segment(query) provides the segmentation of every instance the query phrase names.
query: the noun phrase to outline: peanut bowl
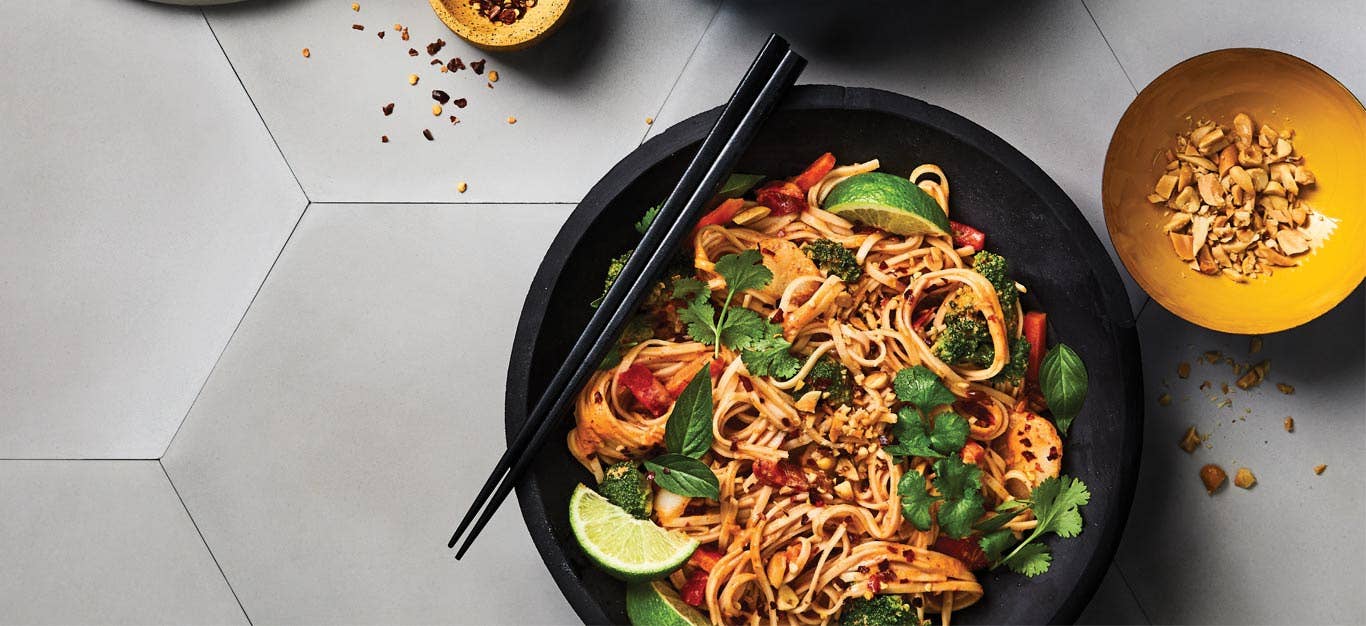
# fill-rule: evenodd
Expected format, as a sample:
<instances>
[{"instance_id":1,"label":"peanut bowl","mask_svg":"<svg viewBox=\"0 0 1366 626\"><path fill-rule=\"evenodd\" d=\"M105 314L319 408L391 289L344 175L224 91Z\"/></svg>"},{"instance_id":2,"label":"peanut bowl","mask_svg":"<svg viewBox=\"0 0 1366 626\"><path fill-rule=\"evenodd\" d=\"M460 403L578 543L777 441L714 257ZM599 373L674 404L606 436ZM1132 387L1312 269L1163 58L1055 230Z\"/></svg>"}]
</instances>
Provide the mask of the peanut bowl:
<instances>
[{"instance_id":1,"label":"peanut bowl","mask_svg":"<svg viewBox=\"0 0 1366 626\"><path fill-rule=\"evenodd\" d=\"M1224 332L1252 334L1276 332L1304 324L1336 306L1366 278L1366 158L1366 110L1347 88L1316 66L1288 54L1264 49L1238 48L1205 53L1177 64L1150 83L1127 109L1113 135L1105 161L1102 193L1106 225L1118 255L1138 284L1162 306L1194 324ZM1180 259L1168 230L1181 209L1170 208L1159 198L1169 185L1157 186L1177 152L1176 137L1198 134L1211 123L1231 129L1238 114L1251 116L1255 134L1263 124L1288 133L1295 167L1311 169L1313 184L1300 189L1300 199L1322 216L1329 231L1313 249L1293 257L1294 267L1272 266L1250 278L1216 269L1213 275L1202 274L1195 266L1201 261ZM1203 205L1199 211L1215 218L1234 209L1231 203L1223 209ZM1256 235L1264 241L1270 238L1263 227ZM1226 170L1209 176L1226 177Z\"/></svg>"}]
</instances>

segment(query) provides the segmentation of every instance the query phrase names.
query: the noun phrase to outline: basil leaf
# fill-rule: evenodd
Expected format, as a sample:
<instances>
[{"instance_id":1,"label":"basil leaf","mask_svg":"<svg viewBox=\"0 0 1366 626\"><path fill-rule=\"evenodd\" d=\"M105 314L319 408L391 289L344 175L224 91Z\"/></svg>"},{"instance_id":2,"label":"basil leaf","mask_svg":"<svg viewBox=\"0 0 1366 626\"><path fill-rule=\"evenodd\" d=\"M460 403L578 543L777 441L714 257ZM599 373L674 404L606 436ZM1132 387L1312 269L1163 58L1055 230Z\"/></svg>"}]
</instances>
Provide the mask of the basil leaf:
<instances>
[{"instance_id":1,"label":"basil leaf","mask_svg":"<svg viewBox=\"0 0 1366 626\"><path fill-rule=\"evenodd\" d=\"M1066 435L1072 421L1079 413L1085 401L1088 383L1088 374L1079 356L1070 347L1060 343L1048 351L1040 366L1040 388L1054 419L1055 424L1062 434Z\"/></svg>"},{"instance_id":2,"label":"basil leaf","mask_svg":"<svg viewBox=\"0 0 1366 626\"><path fill-rule=\"evenodd\" d=\"M713 398L709 365L703 365L675 402L673 410L666 424L664 442L667 450L672 453L694 458L700 457L710 449L713 441L712 425L713 413Z\"/></svg>"},{"instance_id":3,"label":"basil leaf","mask_svg":"<svg viewBox=\"0 0 1366 626\"><path fill-rule=\"evenodd\" d=\"M716 194L723 198L738 198L751 189L766 177L752 174L740 174L736 173L729 176Z\"/></svg>"},{"instance_id":4,"label":"basil leaf","mask_svg":"<svg viewBox=\"0 0 1366 626\"><path fill-rule=\"evenodd\" d=\"M666 454L644 462L645 467L654 474L654 482L664 489L678 495L689 497L702 497L717 499L720 495L718 479L709 467L696 459L678 454Z\"/></svg>"},{"instance_id":5,"label":"basil leaf","mask_svg":"<svg viewBox=\"0 0 1366 626\"><path fill-rule=\"evenodd\" d=\"M893 384L896 397L900 400L914 404L924 412L928 413L933 407L954 402L956 398L940 381L938 377L928 368L920 365L900 370L895 376Z\"/></svg>"}]
</instances>

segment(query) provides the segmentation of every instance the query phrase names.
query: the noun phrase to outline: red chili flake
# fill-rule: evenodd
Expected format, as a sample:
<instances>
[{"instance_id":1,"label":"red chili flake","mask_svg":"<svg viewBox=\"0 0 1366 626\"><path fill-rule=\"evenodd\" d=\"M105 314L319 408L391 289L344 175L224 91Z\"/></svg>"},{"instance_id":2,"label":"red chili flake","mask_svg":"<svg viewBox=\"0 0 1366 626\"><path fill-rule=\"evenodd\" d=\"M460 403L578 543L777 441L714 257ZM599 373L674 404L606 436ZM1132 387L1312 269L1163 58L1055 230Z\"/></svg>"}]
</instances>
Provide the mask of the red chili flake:
<instances>
[{"instance_id":1,"label":"red chili flake","mask_svg":"<svg viewBox=\"0 0 1366 626\"><path fill-rule=\"evenodd\" d=\"M1027 461L1033 461L1037 458L1035 454L1030 451L1026 450L1022 452L1022 457Z\"/></svg>"},{"instance_id":2,"label":"red chili flake","mask_svg":"<svg viewBox=\"0 0 1366 626\"><path fill-rule=\"evenodd\" d=\"M392 101L391 103L388 103L382 107L382 111L385 116L391 115L394 109L395 105Z\"/></svg>"},{"instance_id":3,"label":"red chili flake","mask_svg":"<svg viewBox=\"0 0 1366 626\"><path fill-rule=\"evenodd\" d=\"M427 44L426 50L429 55L435 55L447 44L441 39L439 38L434 42Z\"/></svg>"},{"instance_id":4,"label":"red chili flake","mask_svg":"<svg viewBox=\"0 0 1366 626\"><path fill-rule=\"evenodd\" d=\"M875 576L869 579L868 584L869 590L874 594L878 594L881 590L881 582L879 578Z\"/></svg>"},{"instance_id":5,"label":"red chili flake","mask_svg":"<svg viewBox=\"0 0 1366 626\"><path fill-rule=\"evenodd\" d=\"M756 460L752 466L753 474L760 483L775 487L789 487L797 491L806 491L810 488L810 484L803 472L795 466L785 461Z\"/></svg>"},{"instance_id":6,"label":"red chili flake","mask_svg":"<svg viewBox=\"0 0 1366 626\"><path fill-rule=\"evenodd\" d=\"M429 65L435 66L439 66L443 65L443 62L439 59L432 59Z\"/></svg>"},{"instance_id":7,"label":"red chili flake","mask_svg":"<svg viewBox=\"0 0 1366 626\"><path fill-rule=\"evenodd\" d=\"M462 60L458 57L454 57L448 61L447 65L448 71L455 72L466 67Z\"/></svg>"},{"instance_id":8,"label":"red chili flake","mask_svg":"<svg viewBox=\"0 0 1366 626\"><path fill-rule=\"evenodd\" d=\"M486 59L482 59L478 61L473 61L469 63L469 67L477 74L482 74L484 70L486 62Z\"/></svg>"},{"instance_id":9,"label":"red chili flake","mask_svg":"<svg viewBox=\"0 0 1366 626\"><path fill-rule=\"evenodd\" d=\"M877 566L880 572L886 572L891 568L889 561L884 559L878 562Z\"/></svg>"},{"instance_id":10,"label":"red chili flake","mask_svg":"<svg viewBox=\"0 0 1366 626\"><path fill-rule=\"evenodd\" d=\"M415 49L411 48L408 51L409 56L413 57L418 56L419 52Z\"/></svg>"},{"instance_id":11,"label":"red chili flake","mask_svg":"<svg viewBox=\"0 0 1366 626\"><path fill-rule=\"evenodd\" d=\"M464 98L456 98L452 103L459 108L465 108L467 105L467 100Z\"/></svg>"},{"instance_id":12,"label":"red chili flake","mask_svg":"<svg viewBox=\"0 0 1366 626\"><path fill-rule=\"evenodd\" d=\"M595 391L593 395L593 399L594 403L603 403L603 397L600 391Z\"/></svg>"},{"instance_id":13,"label":"red chili flake","mask_svg":"<svg viewBox=\"0 0 1366 626\"><path fill-rule=\"evenodd\" d=\"M352 27L355 30L362 31L364 30L364 26L360 24L353 24Z\"/></svg>"},{"instance_id":14,"label":"red chili flake","mask_svg":"<svg viewBox=\"0 0 1366 626\"><path fill-rule=\"evenodd\" d=\"M739 446L738 441L732 441L730 445L730 450L733 452L738 450Z\"/></svg>"},{"instance_id":15,"label":"red chili flake","mask_svg":"<svg viewBox=\"0 0 1366 626\"><path fill-rule=\"evenodd\" d=\"M770 318L770 321L774 323L782 323L784 319L785 315L782 309L777 309Z\"/></svg>"},{"instance_id":16,"label":"red chili flake","mask_svg":"<svg viewBox=\"0 0 1366 626\"><path fill-rule=\"evenodd\" d=\"M459 123L459 119L456 116L453 115L449 116L449 117L451 124L455 124Z\"/></svg>"},{"instance_id":17,"label":"red chili flake","mask_svg":"<svg viewBox=\"0 0 1366 626\"><path fill-rule=\"evenodd\" d=\"M1027 438L1023 438L1019 441L1026 447L1033 447L1032 441Z\"/></svg>"},{"instance_id":18,"label":"red chili flake","mask_svg":"<svg viewBox=\"0 0 1366 626\"><path fill-rule=\"evenodd\" d=\"M857 571L862 574L868 574L869 570L869 568L865 565L862 565L858 566Z\"/></svg>"},{"instance_id":19,"label":"red chili flake","mask_svg":"<svg viewBox=\"0 0 1366 626\"><path fill-rule=\"evenodd\" d=\"M745 389L747 391L753 391L753 386L751 382L745 377L741 377L739 380L741 384Z\"/></svg>"},{"instance_id":20,"label":"red chili flake","mask_svg":"<svg viewBox=\"0 0 1366 626\"><path fill-rule=\"evenodd\" d=\"M433 90L431 93L433 99L444 106L450 99L449 95L445 92L441 90Z\"/></svg>"},{"instance_id":21,"label":"red chili flake","mask_svg":"<svg viewBox=\"0 0 1366 626\"><path fill-rule=\"evenodd\" d=\"M382 39L386 36L386 32L382 30L377 32L377 34L378 38Z\"/></svg>"},{"instance_id":22,"label":"red chili flake","mask_svg":"<svg viewBox=\"0 0 1366 626\"><path fill-rule=\"evenodd\" d=\"M1050 446L1050 450L1048 455L1046 458L1051 461L1059 458L1060 456L1056 446Z\"/></svg>"},{"instance_id":23,"label":"red chili flake","mask_svg":"<svg viewBox=\"0 0 1366 626\"><path fill-rule=\"evenodd\" d=\"M433 135L429 129L424 129L422 133L425 138L429 141L431 141L434 139Z\"/></svg>"},{"instance_id":24,"label":"red chili flake","mask_svg":"<svg viewBox=\"0 0 1366 626\"><path fill-rule=\"evenodd\" d=\"M381 142L384 143L388 143L389 139L386 134L386 136L381 136Z\"/></svg>"}]
</instances>

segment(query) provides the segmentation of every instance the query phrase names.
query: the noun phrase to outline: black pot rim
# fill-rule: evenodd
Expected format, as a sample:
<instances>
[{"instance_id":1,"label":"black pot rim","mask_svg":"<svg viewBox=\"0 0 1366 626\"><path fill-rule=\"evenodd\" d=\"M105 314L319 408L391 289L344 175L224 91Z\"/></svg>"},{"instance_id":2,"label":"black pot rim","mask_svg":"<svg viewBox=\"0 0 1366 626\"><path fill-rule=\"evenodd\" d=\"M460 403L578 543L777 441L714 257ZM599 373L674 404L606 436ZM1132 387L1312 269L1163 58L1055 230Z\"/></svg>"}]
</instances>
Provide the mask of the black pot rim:
<instances>
[{"instance_id":1,"label":"black pot rim","mask_svg":"<svg viewBox=\"0 0 1366 626\"><path fill-rule=\"evenodd\" d=\"M791 91L778 110L837 109L886 113L932 125L998 160L1040 197L1079 246L1092 269L1095 286L1106 305L1108 321L1114 329L1114 349L1120 356L1125 403L1124 440L1132 443L1121 450L1119 493L1104 516L1110 523L1100 530L1102 538L1072 589L1047 622L1074 623L1099 586L1113 558L1128 517L1136 485L1142 444L1143 388L1135 320L1121 278L1098 237L1074 203L1050 177L1030 159L995 134L960 115L918 99L884 90L826 85L800 85ZM564 265L599 213L645 170L703 138L720 112L719 106L678 123L634 149L596 183L570 215L550 245L531 284L516 331L507 377L505 408L508 425L524 422L528 395L527 378L548 298ZM587 624L611 623L611 619L573 573L563 549L552 535L538 486L525 478L516 485L517 499L528 530L555 582L578 616ZM516 433L508 429L509 442Z\"/></svg>"}]
</instances>

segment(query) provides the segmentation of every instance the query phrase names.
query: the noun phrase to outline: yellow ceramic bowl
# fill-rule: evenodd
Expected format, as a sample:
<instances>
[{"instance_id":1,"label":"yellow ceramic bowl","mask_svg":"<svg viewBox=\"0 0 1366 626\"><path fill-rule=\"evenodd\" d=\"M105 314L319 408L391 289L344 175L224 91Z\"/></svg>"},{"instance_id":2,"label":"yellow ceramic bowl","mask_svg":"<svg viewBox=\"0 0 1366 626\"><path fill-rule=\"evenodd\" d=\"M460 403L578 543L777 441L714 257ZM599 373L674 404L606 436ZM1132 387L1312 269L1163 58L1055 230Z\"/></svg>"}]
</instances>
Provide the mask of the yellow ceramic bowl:
<instances>
[{"instance_id":1,"label":"yellow ceramic bowl","mask_svg":"<svg viewBox=\"0 0 1366 626\"><path fill-rule=\"evenodd\" d=\"M571 0L538 0L535 6L528 10L524 18L511 25L493 22L483 15L467 0L428 0L437 15L456 35L478 47L488 50L516 50L532 45L550 34L559 25Z\"/></svg>"},{"instance_id":2,"label":"yellow ceramic bowl","mask_svg":"<svg viewBox=\"0 0 1366 626\"><path fill-rule=\"evenodd\" d=\"M1193 323L1219 331L1248 334L1277 332L1308 322L1341 302L1366 276L1366 111L1352 93L1323 70L1297 57L1271 50L1240 48L1208 52L1177 64L1149 84L1129 107L1113 135L1105 161L1102 195L1106 224L1113 243L1123 263L1141 287L1165 308ZM1146 198L1167 164L1160 154L1173 146L1176 135L1190 130L1196 120L1212 120L1228 126L1239 111L1251 116L1255 124L1295 130L1294 147L1317 178L1317 184L1302 196L1318 211L1338 222L1325 244L1297 267L1278 269L1271 275L1241 285L1221 276L1206 276L1192 270L1173 253L1168 237L1161 229L1167 218L1164 207L1153 205Z\"/></svg>"}]
</instances>

